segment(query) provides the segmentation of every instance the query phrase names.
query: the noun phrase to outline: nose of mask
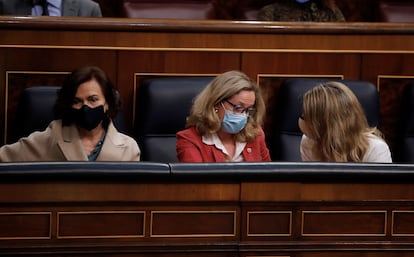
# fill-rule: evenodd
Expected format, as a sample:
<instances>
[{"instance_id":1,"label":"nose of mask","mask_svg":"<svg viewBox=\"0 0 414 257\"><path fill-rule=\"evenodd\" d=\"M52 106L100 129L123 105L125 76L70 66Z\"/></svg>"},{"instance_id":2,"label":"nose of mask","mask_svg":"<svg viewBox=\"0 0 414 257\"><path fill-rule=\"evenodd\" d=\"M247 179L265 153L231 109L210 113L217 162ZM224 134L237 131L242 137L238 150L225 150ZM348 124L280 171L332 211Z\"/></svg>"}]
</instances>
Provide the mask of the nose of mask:
<instances>
[{"instance_id":1,"label":"nose of mask","mask_svg":"<svg viewBox=\"0 0 414 257\"><path fill-rule=\"evenodd\" d=\"M97 127L101 121L105 118L104 106L103 105L93 108L88 107L90 106L85 105L80 109L76 110L76 109L72 110L74 111L75 121L79 127L85 128L86 129L90 131L91 130Z\"/></svg>"},{"instance_id":2,"label":"nose of mask","mask_svg":"<svg viewBox=\"0 0 414 257\"><path fill-rule=\"evenodd\" d=\"M226 110L225 113L223 120L221 124L223 130L228 133L233 134L235 134L241 131L245 126L247 122L247 115L244 114L234 113Z\"/></svg>"}]
</instances>

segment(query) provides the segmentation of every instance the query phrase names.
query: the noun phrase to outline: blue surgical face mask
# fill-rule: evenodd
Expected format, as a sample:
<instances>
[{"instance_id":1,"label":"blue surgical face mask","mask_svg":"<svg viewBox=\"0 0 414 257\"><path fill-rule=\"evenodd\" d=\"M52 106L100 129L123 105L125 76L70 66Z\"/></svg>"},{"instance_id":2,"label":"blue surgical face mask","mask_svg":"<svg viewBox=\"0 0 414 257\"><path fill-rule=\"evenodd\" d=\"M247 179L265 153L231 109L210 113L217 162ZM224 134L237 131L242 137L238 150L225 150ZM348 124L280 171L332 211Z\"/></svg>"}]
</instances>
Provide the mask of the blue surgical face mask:
<instances>
[{"instance_id":1,"label":"blue surgical face mask","mask_svg":"<svg viewBox=\"0 0 414 257\"><path fill-rule=\"evenodd\" d=\"M296 2L301 3L305 3L311 1L309 0L296 0Z\"/></svg>"},{"instance_id":2,"label":"blue surgical face mask","mask_svg":"<svg viewBox=\"0 0 414 257\"><path fill-rule=\"evenodd\" d=\"M221 123L221 126L224 131L231 134L235 134L241 131L245 126L247 122L248 117L246 114L242 113L235 113L231 111L227 110L225 110L224 118L223 119Z\"/></svg>"}]
</instances>

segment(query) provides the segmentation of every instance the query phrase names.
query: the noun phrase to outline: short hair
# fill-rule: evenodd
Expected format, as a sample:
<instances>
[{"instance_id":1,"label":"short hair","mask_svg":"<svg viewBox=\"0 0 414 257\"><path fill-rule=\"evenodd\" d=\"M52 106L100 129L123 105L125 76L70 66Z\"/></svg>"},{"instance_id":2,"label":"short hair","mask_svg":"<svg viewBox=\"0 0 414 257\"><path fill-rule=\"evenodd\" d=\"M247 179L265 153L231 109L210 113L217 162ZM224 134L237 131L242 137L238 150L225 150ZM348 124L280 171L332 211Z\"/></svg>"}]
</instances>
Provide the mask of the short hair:
<instances>
[{"instance_id":1,"label":"short hair","mask_svg":"<svg viewBox=\"0 0 414 257\"><path fill-rule=\"evenodd\" d=\"M118 92L114 88L112 83L103 70L95 66L85 66L70 73L65 79L61 88L58 92L58 96L54 108L55 119L62 119L62 125L71 125L74 121L71 112L73 101L80 85L95 78L103 93L105 100L108 105L107 115L108 119L104 120L104 126L109 125L109 118L114 118L118 112L121 106L121 100Z\"/></svg>"},{"instance_id":2,"label":"short hair","mask_svg":"<svg viewBox=\"0 0 414 257\"><path fill-rule=\"evenodd\" d=\"M366 133L377 133L376 129L369 127L368 122L362 107L359 101L355 95L344 83L333 81L322 83L317 85L306 92L303 98L303 116L315 140L313 151L316 157L322 161L362 161L369 144Z\"/></svg>"},{"instance_id":3,"label":"short hair","mask_svg":"<svg viewBox=\"0 0 414 257\"><path fill-rule=\"evenodd\" d=\"M219 75L208 84L196 97L189 116L187 119L186 127L194 126L201 135L208 135L218 132L221 126L221 122L215 111L215 107L223 101L235 95L244 90L255 92L255 103L256 113L249 117L246 125L243 130L236 134L236 140L244 142L245 141L251 141L263 131L256 129L263 124L262 123L265 112L265 104L259 86L241 71L232 70Z\"/></svg>"}]
</instances>

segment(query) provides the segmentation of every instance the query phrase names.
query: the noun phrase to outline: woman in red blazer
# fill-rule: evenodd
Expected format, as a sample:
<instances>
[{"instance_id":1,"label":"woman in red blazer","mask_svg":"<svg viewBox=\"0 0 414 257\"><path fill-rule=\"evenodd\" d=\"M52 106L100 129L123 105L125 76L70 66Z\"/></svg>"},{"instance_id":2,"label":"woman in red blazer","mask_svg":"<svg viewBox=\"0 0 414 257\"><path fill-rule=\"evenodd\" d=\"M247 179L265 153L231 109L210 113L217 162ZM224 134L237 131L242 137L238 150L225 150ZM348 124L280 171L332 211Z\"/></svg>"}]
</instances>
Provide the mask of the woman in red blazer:
<instances>
[{"instance_id":1,"label":"woman in red blazer","mask_svg":"<svg viewBox=\"0 0 414 257\"><path fill-rule=\"evenodd\" d=\"M265 138L264 133L261 127L265 110L264 101L260 92L258 85L251 80L247 75L239 71L228 71L218 76L197 96L195 100L186 124L186 129L181 131L176 134L177 140L176 147L178 160L181 162L239 162L248 161L252 162L265 161L270 161L270 154L265 142Z\"/></svg>"}]
</instances>

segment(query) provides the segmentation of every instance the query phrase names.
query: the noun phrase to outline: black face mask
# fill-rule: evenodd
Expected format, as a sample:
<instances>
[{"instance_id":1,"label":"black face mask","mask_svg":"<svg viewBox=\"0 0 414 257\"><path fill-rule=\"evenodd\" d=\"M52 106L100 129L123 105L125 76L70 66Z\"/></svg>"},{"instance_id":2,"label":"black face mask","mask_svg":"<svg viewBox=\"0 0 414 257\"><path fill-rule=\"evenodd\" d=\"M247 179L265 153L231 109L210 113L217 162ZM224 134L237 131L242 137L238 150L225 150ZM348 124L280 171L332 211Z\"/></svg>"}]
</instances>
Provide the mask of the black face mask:
<instances>
[{"instance_id":1,"label":"black face mask","mask_svg":"<svg viewBox=\"0 0 414 257\"><path fill-rule=\"evenodd\" d=\"M76 109L72 108L72 112L73 118L76 123L79 127L83 128L89 131L97 127L99 124L106 116L103 105L94 108L90 108L88 105L83 105L80 109Z\"/></svg>"}]
</instances>

